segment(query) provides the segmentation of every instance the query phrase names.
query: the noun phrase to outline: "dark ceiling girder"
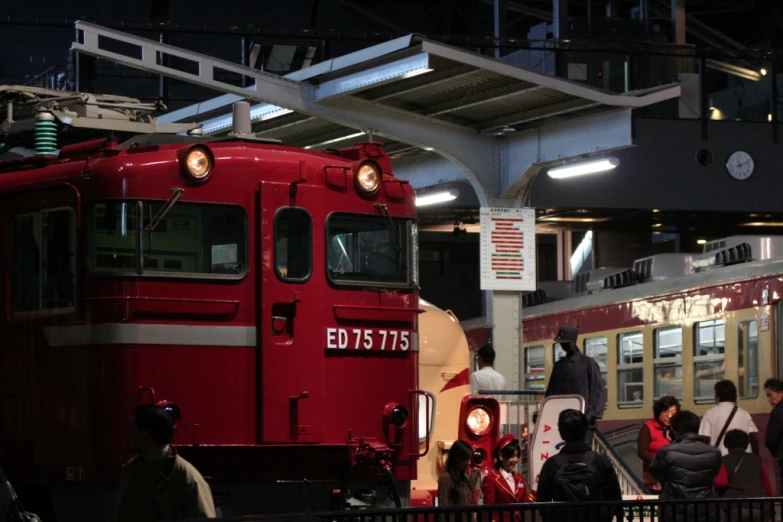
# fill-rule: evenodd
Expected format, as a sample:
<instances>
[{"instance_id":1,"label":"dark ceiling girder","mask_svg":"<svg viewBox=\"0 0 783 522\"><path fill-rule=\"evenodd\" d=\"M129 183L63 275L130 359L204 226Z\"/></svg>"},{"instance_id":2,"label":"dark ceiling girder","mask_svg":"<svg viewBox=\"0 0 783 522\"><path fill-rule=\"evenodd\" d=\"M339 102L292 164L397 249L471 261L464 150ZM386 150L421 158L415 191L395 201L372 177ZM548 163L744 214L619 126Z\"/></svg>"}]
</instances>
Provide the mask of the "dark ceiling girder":
<instances>
[{"instance_id":1,"label":"dark ceiling girder","mask_svg":"<svg viewBox=\"0 0 783 522\"><path fill-rule=\"evenodd\" d=\"M409 34L412 32L398 25L384 17L374 12L373 11L348 0L335 0L340 4L357 12L363 16L380 24L392 30L401 34Z\"/></svg>"}]
</instances>

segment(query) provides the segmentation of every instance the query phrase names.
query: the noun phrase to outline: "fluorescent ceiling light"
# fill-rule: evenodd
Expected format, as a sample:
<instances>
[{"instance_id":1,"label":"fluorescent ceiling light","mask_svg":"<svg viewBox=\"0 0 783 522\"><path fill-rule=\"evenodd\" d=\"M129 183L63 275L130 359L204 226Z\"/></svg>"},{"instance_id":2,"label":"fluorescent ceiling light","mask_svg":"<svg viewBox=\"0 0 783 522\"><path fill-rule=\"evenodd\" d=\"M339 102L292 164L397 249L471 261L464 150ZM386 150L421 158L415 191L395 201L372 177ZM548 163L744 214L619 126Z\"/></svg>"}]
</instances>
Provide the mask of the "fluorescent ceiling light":
<instances>
[{"instance_id":1,"label":"fluorescent ceiling light","mask_svg":"<svg viewBox=\"0 0 783 522\"><path fill-rule=\"evenodd\" d=\"M421 196L417 195L416 200L416 206L418 207L435 204L441 203L449 201L456 199L457 195L449 191L445 191L441 192L437 192L428 194Z\"/></svg>"},{"instance_id":2,"label":"fluorescent ceiling light","mask_svg":"<svg viewBox=\"0 0 783 522\"><path fill-rule=\"evenodd\" d=\"M605 222L610 220L612 218L606 217L542 217L538 219L539 222L549 222L576 223L590 223Z\"/></svg>"},{"instance_id":3,"label":"fluorescent ceiling light","mask_svg":"<svg viewBox=\"0 0 783 522\"><path fill-rule=\"evenodd\" d=\"M565 178L594 173L610 170L616 168L619 164L619 159L613 158L606 158L590 161L569 164L549 169L547 174L551 177L556 179Z\"/></svg>"},{"instance_id":4,"label":"fluorescent ceiling light","mask_svg":"<svg viewBox=\"0 0 783 522\"><path fill-rule=\"evenodd\" d=\"M365 134L364 132L357 132L359 133L354 133L343 136L311 145L305 146L304 149L313 149L313 148L327 145L359 137Z\"/></svg>"},{"instance_id":5,"label":"fluorescent ceiling light","mask_svg":"<svg viewBox=\"0 0 783 522\"><path fill-rule=\"evenodd\" d=\"M776 222L751 222L740 224L740 226L753 227L783 227L783 222Z\"/></svg>"}]
</instances>

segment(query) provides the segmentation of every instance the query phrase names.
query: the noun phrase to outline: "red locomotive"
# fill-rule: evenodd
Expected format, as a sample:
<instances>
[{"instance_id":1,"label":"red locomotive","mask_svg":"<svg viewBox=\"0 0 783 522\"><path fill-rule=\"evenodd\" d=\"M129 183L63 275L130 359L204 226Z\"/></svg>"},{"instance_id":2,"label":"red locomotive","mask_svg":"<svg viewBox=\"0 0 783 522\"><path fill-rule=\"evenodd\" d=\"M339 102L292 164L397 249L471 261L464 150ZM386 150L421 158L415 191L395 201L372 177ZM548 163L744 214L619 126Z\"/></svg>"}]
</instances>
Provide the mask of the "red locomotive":
<instances>
[{"instance_id":1,"label":"red locomotive","mask_svg":"<svg viewBox=\"0 0 783 522\"><path fill-rule=\"evenodd\" d=\"M141 403L160 403L180 418L173 443L208 478L222 514L331 508L349 498L379 505L407 497L419 454L417 367L418 276L415 196L410 184L391 176L390 160L378 143L365 143L324 153L256 141L247 128L222 141L178 134L131 135L163 127L147 117L151 108L130 99L24 88L5 88L0 95L12 107L0 134L10 155L27 139L36 139L36 153L0 162L0 241L6 246L0 260L3 277L0 362L2 409L0 448L6 470L19 490L35 486L62 520L104 518L127 455L125 430L134 407ZM59 147L53 141L71 136L78 142Z\"/></svg>"}]
</instances>

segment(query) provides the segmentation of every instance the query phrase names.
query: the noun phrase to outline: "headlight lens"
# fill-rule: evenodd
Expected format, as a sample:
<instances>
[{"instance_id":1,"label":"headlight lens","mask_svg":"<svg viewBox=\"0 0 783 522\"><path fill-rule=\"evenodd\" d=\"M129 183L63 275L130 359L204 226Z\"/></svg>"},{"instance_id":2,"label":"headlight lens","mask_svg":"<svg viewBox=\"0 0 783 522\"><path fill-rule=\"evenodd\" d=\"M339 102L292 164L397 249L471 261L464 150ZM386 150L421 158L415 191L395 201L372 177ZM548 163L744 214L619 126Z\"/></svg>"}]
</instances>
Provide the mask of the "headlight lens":
<instances>
[{"instance_id":1,"label":"headlight lens","mask_svg":"<svg viewBox=\"0 0 783 522\"><path fill-rule=\"evenodd\" d=\"M466 423L468 428L473 435L478 436L484 435L488 432L491 425L491 416L484 408L476 407L469 412Z\"/></svg>"},{"instance_id":2,"label":"headlight lens","mask_svg":"<svg viewBox=\"0 0 783 522\"><path fill-rule=\"evenodd\" d=\"M474 465L478 466L482 464L486 459L486 453L484 449L479 448L474 451L472 455L472 460Z\"/></svg>"},{"instance_id":3,"label":"headlight lens","mask_svg":"<svg viewBox=\"0 0 783 522\"><path fill-rule=\"evenodd\" d=\"M206 179L210 173L212 168L212 159L208 152L202 148L197 147L188 152L185 159L187 171L192 178L197 181L202 181Z\"/></svg>"},{"instance_id":4,"label":"headlight lens","mask_svg":"<svg viewBox=\"0 0 783 522\"><path fill-rule=\"evenodd\" d=\"M359 168L356 175L356 183L361 190L368 193L374 192L378 188L380 180L380 173L378 167L371 163L364 163Z\"/></svg>"},{"instance_id":5,"label":"headlight lens","mask_svg":"<svg viewBox=\"0 0 783 522\"><path fill-rule=\"evenodd\" d=\"M391 417L392 423L399 428L404 427L407 421L408 415L408 411L403 405L398 405L392 410Z\"/></svg>"}]
</instances>

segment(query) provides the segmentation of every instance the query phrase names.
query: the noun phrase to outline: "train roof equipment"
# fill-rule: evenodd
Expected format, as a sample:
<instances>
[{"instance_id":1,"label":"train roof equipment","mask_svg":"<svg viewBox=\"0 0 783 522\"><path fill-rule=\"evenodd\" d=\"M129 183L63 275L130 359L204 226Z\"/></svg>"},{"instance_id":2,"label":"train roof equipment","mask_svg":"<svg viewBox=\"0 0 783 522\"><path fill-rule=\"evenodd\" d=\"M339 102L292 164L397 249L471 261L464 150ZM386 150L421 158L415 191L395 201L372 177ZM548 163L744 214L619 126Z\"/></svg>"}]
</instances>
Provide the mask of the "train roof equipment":
<instances>
[{"instance_id":1,"label":"train roof equipment","mask_svg":"<svg viewBox=\"0 0 783 522\"><path fill-rule=\"evenodd\" d=\"M633 269L617 268L603 268L577 274L572 283L573 297L553 302L541 302L540 298L529 297L523 301L527 316L545 314L590 307L617 302L648 298L686 291L708 285L743 279L750 279L777 271L783 273L783 236L739 235L719 239L705 243L702 254L679 254L667 253L644 257L634 261Z\"/></svg>"}]
</instances>

